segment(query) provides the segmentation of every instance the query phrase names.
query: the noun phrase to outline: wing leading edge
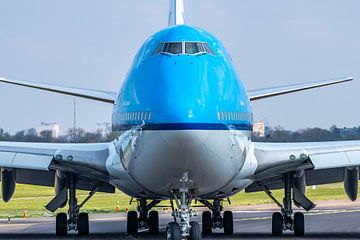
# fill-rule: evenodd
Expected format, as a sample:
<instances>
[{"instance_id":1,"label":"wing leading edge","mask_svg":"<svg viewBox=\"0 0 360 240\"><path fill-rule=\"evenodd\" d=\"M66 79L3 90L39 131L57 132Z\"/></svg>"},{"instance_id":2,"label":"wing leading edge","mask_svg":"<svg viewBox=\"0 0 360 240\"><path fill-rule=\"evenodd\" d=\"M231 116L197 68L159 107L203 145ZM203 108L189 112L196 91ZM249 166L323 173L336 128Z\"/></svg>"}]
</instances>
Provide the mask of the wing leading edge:
<instances>
[{"instance_id":1,"label":"wing leading edge","mask_svg":"<svg viewBox=\"0 0 360 240\"><path fill-rule=\"evenodd\" d=\"M344 173L344 169L351 169L360 166L360 141L336 141L332 142L319 142L297 143L254 143L254 152L258 165L255 174L255 182L259 183L263 182L267 182L271 188L275 187L270 185L273 185L277 183L273 180L286 173L301 171L305 171L311 175L310 183L313 185L343 181ZM257 191L262 190L256 184L247 189L247 191Z\"/></svg>"},{"instance_id":2,"label":"wing leading edge","mask_svg":"<svg viewBox=\"0 0 360 240\"><path fill-rule=\"evenodd\" d=\"M2 78L0 78L0 82L26 87L38 89L68 95L94 100L102 102L110 103L114 104L116 99L117 93L113 92L97 90L78 88L63 86L49 84L24 81L17 80L13 80Z\"/></svg>"},{"instance_id":3,"label":"wing leading edge","mask_svg":"<svg viewBox=\"0 0 360 240\"><path fill-rule=\"evenodd\" d=\"M333 79L318 81L304 83L288 85L281 86L270 88L259 89L253 90L248 91L248 94L250 101L253 101L277 96L306 90L317 88L328 86L342 83L350 81L354 80L353 79L352 77L347 77L345 78Z\"/></svg>"},{"instance_id":4,"label":"wing leading edge","mask_svg":"<svg viewBox=\"0 0 360 240\"><path fill-rule=\"evenodd\" d=\"M341 167L345 167L360 166L360 141L335 141L333 142L317 142L295 143L255 143L255 155L258 161L258 170L268 170L274 167L278 167L282 165L291 164L295 162L299 162L310 161L315 170L327 169Z\"/></svg>"},{"instance_id":5,"label":"wing leading edge","mask_svg":"<svg viewBox=\"0 0 360 240\"><path fill-rule=\"evenodd\" d=\"M95 169L105 172L105 165L104 163L108 156L109 143L72 144L44 143L7 142L0 142L0 167L37 170L41 170L45 171L50 170L51 166L54 162L58 162L62 164L71 164L75 171L77 166L81 166L88 165Z\"/></svg>"}]
</instances>

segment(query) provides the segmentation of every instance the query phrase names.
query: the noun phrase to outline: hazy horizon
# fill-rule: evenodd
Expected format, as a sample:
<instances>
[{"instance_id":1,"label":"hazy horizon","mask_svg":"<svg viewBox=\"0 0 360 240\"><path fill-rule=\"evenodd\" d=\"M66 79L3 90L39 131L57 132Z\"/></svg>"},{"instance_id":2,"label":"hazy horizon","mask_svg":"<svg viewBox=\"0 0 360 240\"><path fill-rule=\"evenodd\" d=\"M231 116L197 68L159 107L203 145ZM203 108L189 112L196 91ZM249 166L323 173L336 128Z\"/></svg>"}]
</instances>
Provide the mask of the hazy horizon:
<instances>
[{"instance_id":1,"label":"hazy horizon","mask_svg":"<svg viewBox=\"0 0 360 240\"><path fill-rule=\"evenodd\" d=\"M279 0L259 1L217 0L185 0L185 15L187 24L199 26L211 32L221 40L231 54L239 74L247 89L252 89L341 77L354 76L355 82L253 102L255 121L266 119L270 126L280 125L287 129L294 130L309 127L329 128L332 124L341 127L360 126L360 114L357 110L359 99L360 82L356 79L359 75L360 55L359 1L322 0L316 1L305 0L298 2ZM113 91L119 90L137 50L149 36L167 26L168 12L168 0L156 0L90 1L80 0L75 2L70 0L54 1L37 0L29 1L1 1L2 17L0 24L0 77L22 80ZM0 106L1 110L0 127L10 132L39 126L41 122L58 122L63 130L73 127L73 97L13 86L0 83ZM111 122L112 105L77 98L77 125L89 131L97 128L97 123Z\"/></svg>"}]
</instances>

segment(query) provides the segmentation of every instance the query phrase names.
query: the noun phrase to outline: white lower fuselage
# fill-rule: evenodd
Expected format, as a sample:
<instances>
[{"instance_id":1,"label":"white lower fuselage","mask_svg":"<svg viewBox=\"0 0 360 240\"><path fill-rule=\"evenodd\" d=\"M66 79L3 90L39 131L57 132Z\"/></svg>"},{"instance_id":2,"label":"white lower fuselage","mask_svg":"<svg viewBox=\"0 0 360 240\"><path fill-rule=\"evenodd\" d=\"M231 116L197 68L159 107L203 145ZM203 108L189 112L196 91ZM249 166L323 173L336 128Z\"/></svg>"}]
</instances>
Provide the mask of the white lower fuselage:
<instances>
[{"instance_id":1,"label":"white lower fuselage","mask_svg":"<svg viewBox=\"0 0 360 240\"><path fill-rule=\"evenodd\" d=\"M183 174L187 173L199 197L213 198L218 197L227 197L243 189L253 182L253 177L257 164L253 154L253 148L250 139L251 131L227 130L169 130L145 131L133 129L122 134L121 145L116 146L119 158L108 159L107 166L110 175L114 178L112 184L130 195L137 197L143 195L149 198L165 198L169 196L170 189L176 188ZM122 181L124 170L133 182L133 186L129 185L128 181Z\"/></svg>"}]
</instances>

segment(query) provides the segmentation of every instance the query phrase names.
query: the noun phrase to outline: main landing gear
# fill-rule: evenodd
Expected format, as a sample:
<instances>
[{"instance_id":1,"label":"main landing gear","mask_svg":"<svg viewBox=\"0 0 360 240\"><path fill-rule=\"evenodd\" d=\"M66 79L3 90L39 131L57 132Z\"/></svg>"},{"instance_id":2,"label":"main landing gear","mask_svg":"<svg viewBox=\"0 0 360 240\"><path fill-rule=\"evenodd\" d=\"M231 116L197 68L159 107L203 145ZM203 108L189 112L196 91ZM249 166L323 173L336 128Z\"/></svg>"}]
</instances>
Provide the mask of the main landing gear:
<instances>
[{"instance_id":1,"label":"main landing gear","mask_svg":"<svg viewBox=\"0 0 360 240\"><path fill-rule=\"evenodd\" d=\"M160 233L159 232L159 215L157 211L149 211L161 201L157 200L152 200L149 204L145 199L141 199L139 200L138 201L138 212L136 211L129 211L127 215L127 230L128 234L137 234L139 229L144 229L148 228L149 229L149 233L154 234ZM138 213L139 211L139 215L138 217Z\"/></svg>"},{"instance_id":2,"label":"main landing gear","mask_svg":"<svg viewBox=\"0 0 360 240\"><path fill-rule=\"evenodd\" d=\"M233 215L231 211L225 211L223 215L224 216L220 216L223 209L222 204L222 200L218 199L214 199L213 203L212 203L207 200L200 200L201 204L202 203L212 211L213 212L207 211L203 212L202 217L202 233L205 234L210 234L212 233L212 229L217 229L215 228L223 229L225 234L229 235L233 234Z\"/></svg>"},{"instance_id":3,"label":"main landing gear","mask_svg":"<svg viewBox=\"0 0 360 240\"><path fill-rule=\"evenodd\" d=\"M89 218L87 213L80 212L80 208L95 194L96 188L91 191L86 199L79 205L77 204L76 191L76 177L71 174L68 177L68 184L69 198L68 203L69 207L68 214L62 213L57 214L56 219L56 236L66 236L69 231L77 231L80 236L85 236L89 235Z\"/></svg>"},{"instance_id":4,"label":"main landing gear","mask_svg":"<svg viewBox=\"0 0 360 240\"><path fill-rule=\"evenodd\" d=\"M294 187L293 180L294 173L288 173L283 176L284 188L284 195L283 204L280 203L272 194L268 188L264 186L266 194L281 208L281 212L277 212L273 213L272 220L272 234L275 236L282 236L283 232L288 230L293 231L295 236L304 236L305 232L304 214L302 212L298 212L294 213L292 207L292 200L296 204L302 207L308 211L316 206L311 201L306 198L304 194L300 193L298 189ZM293 194L293 199L291 198Z\"/></svg>"}]
</instances>

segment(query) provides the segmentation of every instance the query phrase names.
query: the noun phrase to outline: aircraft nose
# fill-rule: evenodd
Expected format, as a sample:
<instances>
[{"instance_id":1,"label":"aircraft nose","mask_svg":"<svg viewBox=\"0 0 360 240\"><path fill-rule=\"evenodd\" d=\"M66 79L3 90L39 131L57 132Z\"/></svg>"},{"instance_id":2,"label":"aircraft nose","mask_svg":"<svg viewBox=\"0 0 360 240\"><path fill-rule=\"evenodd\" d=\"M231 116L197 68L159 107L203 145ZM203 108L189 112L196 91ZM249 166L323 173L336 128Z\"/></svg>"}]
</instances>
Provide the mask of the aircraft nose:
<instances>
[{"instance_id":1,"label":"aircraft nose","mask_svg":"<svg viewBox=\"0 0 360 240\"><path fill-rule=\"evenodd\" d=\"M200 130L182 130L180 131L169 130L165 131L161 131L160 134L161 139L163 140L165 144L172 148L176 149L187 150L197 148L205 142L208 136L208 131Z\"/></svg>"},{"instance_id":2,"label":"aircraft nose","mask_svg":"<svg viewBox=\"0 0 360 240\"><path fill-rule=\"evenodd\" d=\"M180 149L190 149L195 148L201 144L205 141L208 135L208 131L202 131L197 127L201 125L202 119L204 116L204 108L202 104L202 100L193 96L189 94L180 94L168 100L161 112L161 121L169 124L169 129L160 132L160 135L163 141L168 145L173 148Z\"/></svg>"},{"instance_id":3,"label":"aircraft nose","mask_svg":"<svg viewBox=\"0 0 360 240\"><path fill-rule=\"evenodd\" d=\"M130 161L129 166L129 171L141 186L155 193L167 195L169 193L169 189L177 185L183 173L187 172L194 185L197 189L200 196L218 192L238 174L244 163L243 152L241 152L237 146L233 146L234 142L233 139L234 135L225 131L201 130L161 130L157 131L144 131L141 142L147 143L139 149L139 154Z\"/></svg>"}]
</instances>

